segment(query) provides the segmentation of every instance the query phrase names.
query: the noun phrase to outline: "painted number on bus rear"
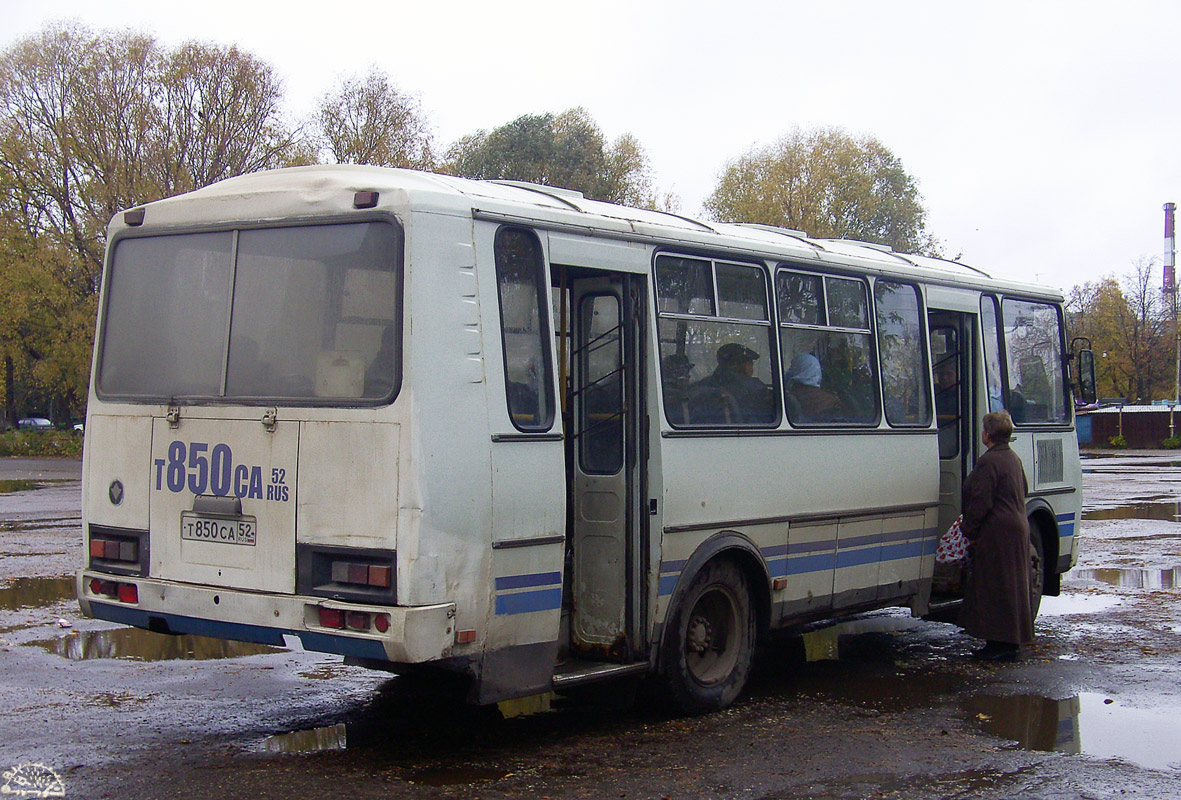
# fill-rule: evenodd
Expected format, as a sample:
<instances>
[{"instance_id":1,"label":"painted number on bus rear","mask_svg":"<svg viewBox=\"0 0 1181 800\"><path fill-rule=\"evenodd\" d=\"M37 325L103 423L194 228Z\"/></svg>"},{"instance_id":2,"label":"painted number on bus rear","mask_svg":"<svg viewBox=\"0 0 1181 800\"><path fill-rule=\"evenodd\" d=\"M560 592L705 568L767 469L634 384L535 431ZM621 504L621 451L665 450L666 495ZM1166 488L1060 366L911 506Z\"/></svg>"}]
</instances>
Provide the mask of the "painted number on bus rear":
<instances>
[{"instance_id":1,"label":"painted number on bus rear","mask_svg":"<svg viewBox=\"0 0 1181 800\"><path fill-rule=\"evenodd\" d=\"M236 464L230 446L223 443L190 442L173 441L169 444L167 459L155 459L154 488L158 491L167 490L174 493L190 492L195 495L208 494L285 502L290 501L290 489L286 482L286 469L271 468L268 482L264 484L264 469L259 465Z\"/></svg>"}]
</instances>

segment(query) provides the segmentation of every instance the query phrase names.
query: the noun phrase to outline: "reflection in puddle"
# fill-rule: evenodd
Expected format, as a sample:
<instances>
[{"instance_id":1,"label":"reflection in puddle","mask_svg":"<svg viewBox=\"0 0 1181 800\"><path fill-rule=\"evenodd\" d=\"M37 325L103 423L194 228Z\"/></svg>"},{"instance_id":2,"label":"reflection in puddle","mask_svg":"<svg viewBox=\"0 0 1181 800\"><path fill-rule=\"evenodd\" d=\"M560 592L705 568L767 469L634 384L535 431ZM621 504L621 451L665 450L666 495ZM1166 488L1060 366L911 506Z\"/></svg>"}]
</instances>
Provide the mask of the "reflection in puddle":
<instances>
[{"instance_id":1,"label":"reflection in puddle","mask_svg":"<svg viewBox=\"0 0 1181 800\"><path fill-rule=\"evenodd\" d=\"M1079 753L1100 758L1119 758L1153 769L1181 768L1181 741L1176 736L1176 716L1181 710L1176 708L1149 710L1125 707L1100 694L1084 693L1061 701L1028 695L1008 697L985 696L972 698L965 703L966 709L989 733L1016 741L1023 749Z\"/></svg>"},{"instance_id":2,"label":"reflection in puddle","mask_svg":"<svg viewBox=\"0 0 1181 800\"><path fill-rule=\"evenodd\" d=\"M139 661L187 660L204 660L233 658L278 652L283 649L271 646L188 635L174 636L159 634L134 628L81 632L51 640L43 640L32 643L60 656L76 661L99 659L123 659Z\"/></svg>"},{"instance_id":3,"label":"reflection in puddle","mask_svg":"<svg viewBox=\"0 0 1181 800\"><path fill-rule=\"evenodd\" d=\"M802 635L807 661L839 660L841 656L841 637L862 636L873 634L889 635L916 628L924 624L921 620L909 617L889 616L873 616L838 623L807 632ZM850 647L850 642L846 641L846 647Z\"/></svg>"},{"instance_id":4,"label":"reflection in puddle","mask_svg":"<svg viewBox=\"0 0 1181 800\"><path fill-rule=\"evenodd\" d=\"M269 752L289 754L318 752L334 750L345 750L347 746L347 729L344 723L330 726L292 732L268 737L264 743L264 749Z\"/></svg>"},{"instance_id":5,"label":"reflection in puddle","mask_svg":"<svg viewBox=\"0 0 1181 800\"><path fill-rule=\"evenodd\" d=\"M0 610L15 610L23 608L42 607L49 606L75 597L75 581L73 577L25 577L11 580L8 584L0 588Z\"/></svg>"},{"instance_id":6,"label":"reflection in puddle","mask_svg":"<svg viewBox=\"0 0 1181 800\"><path fill-rule=\"evenodd\" d=\"M0 480L0 493L10 493L31 490L39 488L39 486L36 482L29 480Z\"/></svg>"},{"instance_id":7,"label":"reflection in puddle","mask_svg":"<svg viewBox=\"0 0 1181 800\"><path fill-rule=\"evenodd\" d=\"M1087 510L1082 513L1082 519L1091 521L1135 519L1140 520L1152 520L1176 522L1181 520L1181 502L1172 501L1168 502L1150 502L1138 503L1109 508Z\"/></svg>"},{"instance_id":8,"label":"reflection in puddle","mask_svg":"<svg viewBox=\"0 0 1181 800\"><path fill-rule=\"evenodd\" d=\"M494 768L464 767L441 767L431 769L421 770L410 775L407 779L412 783L428 786L445 786L462 785L500 780L509 774L506 770Z\"/></svg>"},{"instance_id":9,"label":"reflection in puddle","mask_svg":"<svg viewBox=\"0 0 1181 800\"><path fill-rule=\"evenodd\" d=\"M1095 580L1117 587L1139 589L1166 589L1181 588L1181 568L1163 569L1128 568L1105 568L1101 569L1074 569L1070 576L1085 580Z\"/></svg>"},{"instance_id":10,"label":"reflection in puddle","mask_svg":"<svg viewBox=\"0 0 1181 800\"><path fill-rule=\"evenodd\" d=\"M1112 609L1122 604L1122 599L1116 596L1104 594L1084 594L1064 593L1058 596L1043 596L1039 611L1039 616L1066 616L1098 613Z\"/></svg>"}]
</instances>

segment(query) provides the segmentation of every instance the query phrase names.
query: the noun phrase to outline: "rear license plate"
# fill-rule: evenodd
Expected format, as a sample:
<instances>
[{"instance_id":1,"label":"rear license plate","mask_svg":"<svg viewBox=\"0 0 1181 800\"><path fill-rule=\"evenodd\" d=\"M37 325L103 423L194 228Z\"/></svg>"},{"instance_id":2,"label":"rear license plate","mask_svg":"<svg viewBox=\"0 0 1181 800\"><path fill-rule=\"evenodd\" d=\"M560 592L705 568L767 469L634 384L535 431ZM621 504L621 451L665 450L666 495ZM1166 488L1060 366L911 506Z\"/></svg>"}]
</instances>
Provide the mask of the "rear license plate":
<instances>
[{"instance_id":1,"label":"rear license plate","mask_svg":"<svg viewBox=\"0 0 1181 800\"><path fill-rule=\"evenodd\" d=\"M238 517L218 518L205 516L189 512L181 512L181 538L188 540L254 546L256 542L257 520L253 517Z\"/></svg>"}]
</instances>

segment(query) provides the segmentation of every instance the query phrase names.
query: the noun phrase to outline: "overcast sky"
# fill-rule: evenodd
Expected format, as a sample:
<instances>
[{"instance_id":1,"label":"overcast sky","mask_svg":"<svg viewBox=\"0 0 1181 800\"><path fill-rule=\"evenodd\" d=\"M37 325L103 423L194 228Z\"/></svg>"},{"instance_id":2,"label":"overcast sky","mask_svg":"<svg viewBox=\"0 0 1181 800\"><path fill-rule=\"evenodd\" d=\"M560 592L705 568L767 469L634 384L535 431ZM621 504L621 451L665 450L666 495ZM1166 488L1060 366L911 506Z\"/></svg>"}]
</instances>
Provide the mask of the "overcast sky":
<instances>
[{"instance_id":1,"label":"overcast sky","mask_svg":"<svg viewBox=\"0 0 1181 800\"><path fill-rule=\"evenodd\" d=\"M929 216L929 228L950 253L994 274L1062 287L1129 270L1141 256L1161 262L1164 201L1181 202L1178 36L1181 32L1181 2L1096 1L963 3L893 0L732 0L724 2L620 0L470 2L466 0L309 3L209 0L199 3L118 3L107 0L0 0L0 46L38 31L50 20L77 19L96 29L128 27L153 34L169 47L191 39L237 44L272 64L285 81L288 108L303 116L342 75L362 75L373 64L387 72L401 90L418 95L443 147L468 132L500 125L518 116L585 106L609 138L632 132L649 152L659 189L680 195L682 213L696 216L726 161L777 139L794 127L835 126L881 139L918 181Z\"/></svg>"}]
</instances>

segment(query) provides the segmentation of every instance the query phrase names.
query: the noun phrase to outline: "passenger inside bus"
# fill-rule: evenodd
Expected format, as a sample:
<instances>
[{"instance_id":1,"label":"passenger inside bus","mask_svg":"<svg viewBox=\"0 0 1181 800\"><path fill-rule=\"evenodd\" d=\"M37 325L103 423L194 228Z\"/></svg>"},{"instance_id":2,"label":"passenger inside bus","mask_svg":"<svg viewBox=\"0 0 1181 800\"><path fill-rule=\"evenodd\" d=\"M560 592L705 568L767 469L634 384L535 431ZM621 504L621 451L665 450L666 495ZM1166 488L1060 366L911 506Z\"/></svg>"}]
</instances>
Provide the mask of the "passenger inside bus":
<instances>
[{"instance_id":1,"label":"passenger inside bus","mask_svg":"<svg viewBox=\"0 0 1181 800\"><path fill-rule=\"evenodd\" d=\"M684 354L675 353L664 357L661 370L666 414L670 422L675 425L685 425L690 423L689 396L690 375L694 365Z\"/></svg>"},{"instance_id":2,"label":"passenger inside bus","mask_svg":"<svg viewBox=\"0 0 1181 800\"><path fill-rule=\"evenodd\" d=\"M784 378L789 400L788 405L789 418L793 422L807 422L830 421L839 415L842 403L837 396L821 387L823 372L819 359L812 353L802 352L795 355Z\"/></svg>"},{"instance_id":3,"label":"passenger inside bus","mask_svg":"<svg viewBox=\"0 0 1181 800\"><path fill-rule=\"evenodd\" d=\"M773 389L754 376L754 362L761 356L758 352L738 343L731 342L723 345L717 351L717 366L714 372L693 386L690 391L689 408L693 424L745 424L772 423L776 417Z\"/></svg>"}]
</instances>

